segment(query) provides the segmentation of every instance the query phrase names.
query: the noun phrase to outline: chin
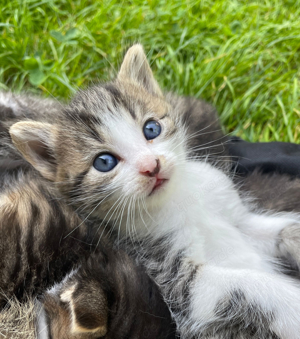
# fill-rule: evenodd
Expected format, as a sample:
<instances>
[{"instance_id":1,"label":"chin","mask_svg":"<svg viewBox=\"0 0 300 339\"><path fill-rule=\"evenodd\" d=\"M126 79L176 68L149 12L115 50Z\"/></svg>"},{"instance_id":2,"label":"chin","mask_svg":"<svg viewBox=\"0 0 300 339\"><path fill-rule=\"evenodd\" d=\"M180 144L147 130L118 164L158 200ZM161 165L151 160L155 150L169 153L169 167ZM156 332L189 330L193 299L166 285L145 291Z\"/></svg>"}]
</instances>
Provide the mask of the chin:
<instances>
[{"instance_id":1,"label":"chin","mask_svg":"<svg viewBox=\"0 0 300 339\"><path fill-rule=\"evenodd\" d=\"M159 207L165 203L169 201L169 200L172 196L173 190L173 180L169 179L164 182L161 186L156 188L150 193L146 199L147 204L151 207Z\"/></svg>"}]
</instances>

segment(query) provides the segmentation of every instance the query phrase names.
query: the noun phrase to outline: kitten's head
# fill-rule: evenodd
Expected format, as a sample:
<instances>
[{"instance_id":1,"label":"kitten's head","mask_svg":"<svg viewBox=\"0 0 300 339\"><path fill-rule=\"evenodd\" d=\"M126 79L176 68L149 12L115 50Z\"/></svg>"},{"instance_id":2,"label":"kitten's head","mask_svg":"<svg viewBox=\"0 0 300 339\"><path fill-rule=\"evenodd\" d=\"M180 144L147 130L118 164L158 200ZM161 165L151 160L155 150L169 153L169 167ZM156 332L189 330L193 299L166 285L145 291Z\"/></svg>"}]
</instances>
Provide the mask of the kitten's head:
<instances>
[{"instance_id":1,"label":"kitten's head","mask_svg":"<svg viewBox=\"0 0 300 339\"><path fill-rule=\"evenodd\" d=\"M111 209L121 209L123 203L132 204L136 203L161 204L171 192L185 157L185 132L178 113L173 111L165 99L153 75L141 45L135 45L127 51L116 80L112 82L92 87L84 91L80 91L62 113L60 121L55 121L53 125L31 121L19 122L11 127L10 134L15 145L23 155L44 177L57 182L61 190L72 202L75 206L98 213L102 217Z\"/></svg>"},{"instance_id":2,"label":"kitten's head","mask_svg":"<svg viewBox=\"0 0 300 339\"><path fill-rule=\"evenodd\" d=\"M143 267L139 265L122 250L116 251L108 248L102 243L102 251L90 257L87 261L82 262L79 268L66 276L61 283L57 284L43 295L40 307L37 311L38 316L37 329L39 339L49 338L56 339L110 339L114 338L123 339L127 338L134 339L140 338L157 339L175 339L175 327L172 321L170 312L157 287L146 273Z\"/></svg>"}]
</instances>

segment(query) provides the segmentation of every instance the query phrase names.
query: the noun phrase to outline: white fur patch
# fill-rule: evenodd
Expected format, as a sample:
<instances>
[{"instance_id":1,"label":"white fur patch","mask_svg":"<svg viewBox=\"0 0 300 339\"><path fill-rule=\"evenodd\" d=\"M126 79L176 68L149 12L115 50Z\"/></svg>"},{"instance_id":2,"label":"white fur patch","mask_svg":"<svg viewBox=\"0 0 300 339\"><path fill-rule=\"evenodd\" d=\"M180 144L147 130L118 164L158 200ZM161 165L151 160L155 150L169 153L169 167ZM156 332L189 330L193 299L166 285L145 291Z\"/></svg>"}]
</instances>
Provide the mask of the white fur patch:
<instances>
[{"instance_id":1,"label":"white fur patch","mask_svg":"<svg viewBox=\"0 0 300 339\"><path fill-rule=\"evenodd\" d=\"M11 93L9 92L1 92L0 90L0 105L2 105L6 107L10 108L13 110L14 114L17 114L20 109L20 107L18 103Z\"/></svg>"},{"instance_id":2,"label":"white fur patch","mask_svg":"<svg viewBox=\"0 0 300 339\"><path fill-rule=\"evenodd\" d=\"M42 304L38 301L36 301L35 305L37 317L36 330L37 335L37 339L48 339L49 337L49 331L47 323L46 313Z\"/></svg>"}]
</instances>

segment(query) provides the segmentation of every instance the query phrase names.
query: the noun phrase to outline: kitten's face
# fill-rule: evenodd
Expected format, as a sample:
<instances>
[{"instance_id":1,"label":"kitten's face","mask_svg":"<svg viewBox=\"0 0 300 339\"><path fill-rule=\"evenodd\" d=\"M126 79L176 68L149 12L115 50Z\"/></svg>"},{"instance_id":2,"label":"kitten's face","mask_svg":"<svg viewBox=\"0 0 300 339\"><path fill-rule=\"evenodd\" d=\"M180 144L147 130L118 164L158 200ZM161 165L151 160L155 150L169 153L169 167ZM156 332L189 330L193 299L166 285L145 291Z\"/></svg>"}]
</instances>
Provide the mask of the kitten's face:
<instances>
[{"instance_id":1,"label":"kitten's face","mask_svg":"<svg viewBox=\"0 0 300 339\"><path fill-rule=\"evenodd\" d=\"M169 105L161 98L150 94L142 88L130 83L117 82L103 87L96 87L78 96L70 106L60 128L58 133L59 137L57 181L61 182L60 187L70 198L76 206L95 210L102 217L111 209L121 207L125 203L145 203L149 206L155 204L160 204L171 194L173 185L184 158L183 145L179 145L183 138L183 131ZM68 133L64 133L64 126L68 126Z\"/></svg>"},{"instance_id":2,"label":"kitten's face","mask_svg":"<svg viewBox=\"0 0 300 339\"><path fill-rule=\"evenodd\" d=\"M154 78L141 46L135 45L126 53L117 81L101 86L96 86L78 94L66 109L61 120L55 127L51 126L25 126L18 122L11 130L12 139L26 159L30 162L46 177L57 182L60 188L75 206L89 213L97 214L97 216L115 219L127 213L122 208L129 205L147 206L160 205L172 192L173 187L185 157L184 144L184 129L177 114L171 108L165 100ZM37 139L42 139L42 147L38 145Z\"/></svg>"}]
</instances>

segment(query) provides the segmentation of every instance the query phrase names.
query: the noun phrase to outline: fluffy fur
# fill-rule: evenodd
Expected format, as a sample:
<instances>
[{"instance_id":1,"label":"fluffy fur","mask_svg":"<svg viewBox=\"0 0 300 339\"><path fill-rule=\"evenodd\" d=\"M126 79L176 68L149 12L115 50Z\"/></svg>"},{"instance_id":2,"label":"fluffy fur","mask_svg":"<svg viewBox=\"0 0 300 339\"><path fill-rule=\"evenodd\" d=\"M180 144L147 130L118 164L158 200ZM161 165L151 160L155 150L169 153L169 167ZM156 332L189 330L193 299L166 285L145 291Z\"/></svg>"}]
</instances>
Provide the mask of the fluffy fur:
<instances>
[{"instance_id":1,"label":"fluffy fur","mask_svg":"<svg viewBox=\"0 0 300 339\"><path fill-rule=\"evenodd\" d=\"M11 166L3 168L0 174L1 189L0 198L0 236L1 240L0 249L0 267L1 271L0 282L0 287L7 299L15 296L20 300L24 300L28 296L40 294L46 287L63 278L64 274L68 271L83 257L88 256L92 245L88 242L89 232L87 227L71 208L62 201L54 187L32 169L18 164L12 168L13 160L5 159ZM0 304L3 308L7 300L0 296ZM72 233L72 236L67 236Z\"/></svg>"},{"instance_id":2,"label":"fluffy fur","mask_svg":"<svg viewBox=\"0 0 300 339\"><path fill-rule=\"evenodd\" d=\"M81 92L64 111L60 120L56 125L32 122L19 122L11 127L10 132L15 145L27 160L45 177L56 182L64 197L88 216L93 215L109 224L118 240L123 239L127 247L144 265L148 273L159 286L176 322L178 331L182 338L272 338L297 339L300 332L300 291L299 282L283 274L277 265L278 257L289 257L292 262L298 264L298 237L300 233L299 216L291 213L273 214L253 212L241 199L230 177L224 172L204 160L202 156L195 159L189 144L195 135L190 132L191 122L187 118L198 110L180 110L168 95L164 97L152 75L141 46L135 45L128 51L116 81ZM103 152L108 152L117 156L120 162L111 172L99 173L93 166L94 158ZM158 120L162 127L162 133L155 140L147 141L143 134L143 126L148 119ZM161 163L156 175L146 175L155 161ZM157 190L153 189L158 179L168 180ZM206 131L197 130L198 137Z\"/></svg>"},{"instance_id":3,"label":"fluffy fur","mask_svg":"<svg viewBox=\"0 0 300 339\"><path fill-rule=\"evenodd\" d=\"M33 299L29 299L26 303L21 303L15 298L11 298L4 309L0 313L0 337L7 339L35 339L36 337L35 325L36 321L35 303Z\"/></svg>"},{"instance_id":4,"label":"fluffy fur","mask_svg":"<svg viewBox=\"0 0 300 339\"><path fill-rule=\"evenodd\" d=\"M144 269L134 263L123 250L118 252L110 250L102 252L104 256L93 256L77 270L66 277L63 282L55 286L45 294L43 301L46 318L47 328L40 328L38 338L80 339L101 338L113 339L122 338L136 339L145 337L150 338L175 339L176 328L174 323L172 323L169 310L163 301L157 287L145 273Z\"/></svg>"}]
</instances>

